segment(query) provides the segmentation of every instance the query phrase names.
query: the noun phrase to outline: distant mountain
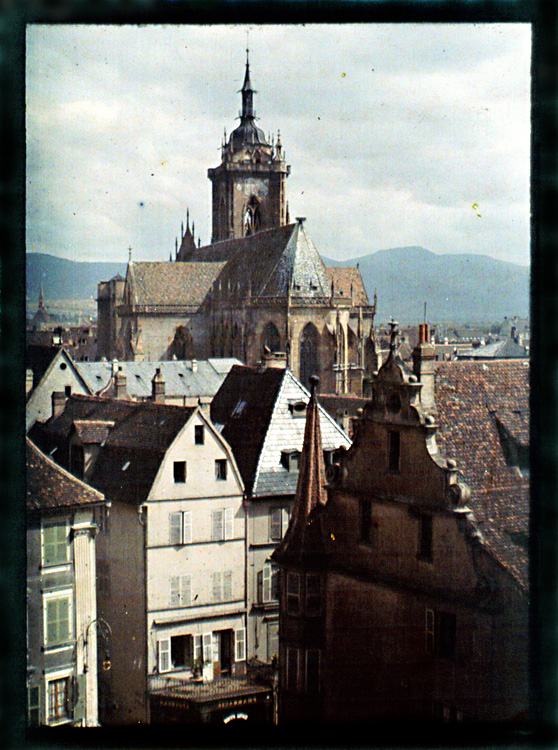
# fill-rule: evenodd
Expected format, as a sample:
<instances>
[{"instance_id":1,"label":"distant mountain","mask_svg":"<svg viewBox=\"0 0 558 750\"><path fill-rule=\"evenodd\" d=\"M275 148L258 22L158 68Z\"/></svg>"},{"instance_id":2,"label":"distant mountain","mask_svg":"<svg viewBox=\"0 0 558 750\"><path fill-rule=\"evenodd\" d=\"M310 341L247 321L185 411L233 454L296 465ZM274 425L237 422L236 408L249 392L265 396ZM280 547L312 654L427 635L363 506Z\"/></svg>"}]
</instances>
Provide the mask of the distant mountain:
<instances>
[{"instance_id":1,"label":"distant mountain","mask_svg":"<svg viewBox=\"0 0 558 750\"><path fill-rule=\"evenodd\" d=\"M41 283L43 284L46 308L50 302L62 300L75 300L96 299L97 293L97 284L101 281L106 281L119 273L125 279L126 271L126 264L122 263L73 261L56 257L51 255L38 253L29 253L26 257L26 295L29 302L34 305L38 299Z\"/></svg>"},{"instance_id":2,"label":"distant mountain","mask_svg":"<svg viewBox=\"0 0 558 750\"><path fill-rule=\"evenodd\" d=\"M423 319L424 302L427 302L427 319L433 322L460 322L464 323L497 322L514 315L524 317L529 314L529 268L481 255L451 254L439 255L420 247L400 247L381 251L362 257L340 262L324 258L327 266L354 266L358 263L371 302L376 289L378 298L378 322L386 322L392 317L403 324L415 324ZM41 280L44 285L45 302L48 308L49 301L96 299L98 283L109 279L118 274L125 278L126 263L92 262L77 262L37 253L29 253L27 257L27 299L33 306L38 298Z\"/></svg>"},{"instance_id":3,"label":"distant mountain","mask_svg":"<svg viewBox=\"0 0 558 750\"><path fill-rule=\"evenodd\" d=\"M513 263L497 260L485 255L455 254L438 255L421 247L412 246L382 250L366 256L340 262L323 258L327 266L359 266L371 302L376 289L377 294L378 322L386 322L392 317L403 324L415 324L423 320L424 302L427 302L427 320L440 323L455 322L470 323L497 322L514 315L524 317L529 315L529 287L530 269Z\"/></svg>"}]
</instances>

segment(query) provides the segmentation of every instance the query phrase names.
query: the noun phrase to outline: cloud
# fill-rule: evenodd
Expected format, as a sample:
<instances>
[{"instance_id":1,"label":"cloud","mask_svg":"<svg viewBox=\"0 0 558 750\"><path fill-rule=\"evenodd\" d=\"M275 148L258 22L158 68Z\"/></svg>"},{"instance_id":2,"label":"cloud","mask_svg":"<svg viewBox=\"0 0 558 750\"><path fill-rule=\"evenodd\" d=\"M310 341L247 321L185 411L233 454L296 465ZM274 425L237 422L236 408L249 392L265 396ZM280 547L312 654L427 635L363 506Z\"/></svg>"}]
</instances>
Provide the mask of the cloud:
<instances>
[{"instance_id":1,"label":"cloud","mask_svg":"<svg viewBox=\"0 0 558 750\"><path fill-rule=\"evenodd\" d=\"M251 70L260 125L266 134L280 134L292 172L287 185L291 215L307 215L310 234L322 254L340 258L357 257L389 246L422 245L436 252L481 252L527 264L529 259L529 102L530 30L526 24L434 25L347 24L250 27ZM27 248L90 260L126 260L129 244L140 259L167 259L188 208L204 243L211 239L210 189L206 168L218 166L223 132L235 128L244 73L246 26L108 26L30 25L27 31ZM469 207L476 202L482 207L480 220Z\"/></svg>"}]
</instances>

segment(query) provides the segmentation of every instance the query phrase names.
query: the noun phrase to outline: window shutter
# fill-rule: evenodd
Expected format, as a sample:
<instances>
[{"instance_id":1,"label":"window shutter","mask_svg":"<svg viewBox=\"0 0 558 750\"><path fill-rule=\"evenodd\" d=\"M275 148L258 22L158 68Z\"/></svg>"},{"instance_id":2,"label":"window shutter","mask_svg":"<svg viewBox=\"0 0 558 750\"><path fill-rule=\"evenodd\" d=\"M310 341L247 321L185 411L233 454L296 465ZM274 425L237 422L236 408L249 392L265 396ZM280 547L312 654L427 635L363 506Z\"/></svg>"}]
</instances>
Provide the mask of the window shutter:
<instances>
[{"instance_id":1,"label":"window shutter","mask_svg":"<svg viewBox=\"0 0 558 750\"><path fill-rule=\"evenodd\" d=\"M182 514L179 512L173 512L169 514L169 543L172 545L178 545L182 543Z\"/></svg>"},{"instance_id":2,"label":"window shutter","mask_svg":"<svg viewBox=\"0 0 558 750\"><path fill-rule=\"evenodd\" d=\"M282 537L286 533L289 523L290 517L288 508L282 508L281 511L282 524L281 535Z\"/></svg>"},{"instance_id":3,"label":"window shutter","mask_svg":"<svg viewBox=\"0 0 558 750\"><path fill-rule=\"evenodd\" d=\"M232 571L228 570L223 573L223 601L231 601L233 597L232 594Z\"/></svg>"},{"instance_id":4,"label":"window shutter","mask_svg":"<svg viewBox=\"0 0 558 750\"><path fill-rule=\"evenodd\" d=\"M223 539L223 510L217 510L212 512L212 537L211 537L213 541L219 541Z\"/></svg>"},{"instance_id":5,"label":"window shutter","mask_svg":"<svg viewBox=\"0 0 558 750\"><path fill-rule=\"evenodd\" d=\"M220 652L219 645L219 634L215 632L212 635L212 661L217 664L220 660L219 656Z\"/></svg>"},{"instance_id":6,"label":"window shutter","mask_svg":"<svg viewBox=\"0 0 558 750\"><path fill-rule=\"evenodd\" d=\"M321 652L317 649L308 649L306 652L306 693L315 693L319 692L320 686L320 668Z\"/></svg>"},{"instance_id":7,"label":"window shutter","mask_svg":"<svg viewBox=\"0 0 558 750\"><path fill-rule=\"evenodd\" d=\"M190 606L191 602L191 575L182 575L181 580L180 603L184 606Z\"/></svg>"},{"instance_id":8,"label":"window shutter","mask_svg":"<svg viewBox=\"0 0 558 750\"><path fill-rule=\"evenodd\" d=\"M212 659L212 633L210 632L208 633L204 633L202 637L203 645L203 663L210 663Z\"/></svg>"},{"instance_id":9,"label":"window shutter","mask_svg":"<svg viewBox=\"0 0 558 750\"><path fill-rule=\"evenodd\" d=\"M246 657L246 628L240 628L235 630L235 661L245 661Z\"/></svg>"},{"instance_id":10,"label":"window shutter","mask_svg":"<svg viewBox=\"0 0 558 750\"><path fill-rule=\"evenodd\" d=\"M192 542L192 515L191 511L186 511L182 513L183 519L183 538L182 540L184 544L188 544Z\"/></svg>"},{"instance_id":11,"label":"window shutter","mask_svg":"<svg viewBox=\"0 0 558 750\"><path fill-rule=\"evenodd\" d=\"M163 638L158 641L158 672L162 673L170 671L171 667L170 650L170 638Z\"/></svg>"},{"instance_id":12,"label":"window shutter","mask_svg":"<svg viewBox=\"0 0 558 750\"><path fill-rule=\"evenodd\" d=\"M170 576L170 604L174 607L179 606L180 602L180 580L179 576Z\"/></svg>"},{"instance_id":13,"label":"window shutter","mask_svg":"<svg viewBox=\"0 0 558 750\"><path fill-rule=\"evenodd\" d=\"M202 636L198 634L193 635L194 651L194 663L200 664L202 661Z\"/></svg>"},{"instance_id":14,"label":"window shutter","mask_svg":"<svg viewBox=\"0 0 558 750\"><path fill-rule=\"evenodd\" d=\"M264 603L270 601L271 597L271 565L267 562L262 569L262 596L261 601Z\"/></svg>"},{"instance_id":15,"label":"window shutter","mask_svg":"<svg viewBox=\"0 0 558 750\"><path fill-rule=\"evenodd\" d=\"M224 510L225 522L225 528L224 539L231 539L234 537L233 508L228 508Z\"/></svg>"},{"instance_id":16,"label":"window shutter","mask_svg":"<svg viewBox=\"0 0 558 750\"><path fill-rule=\"evenodd\" d=\"M220 602L222 599L222 572L213 572L212 575L212 602Z\"/></svg>"},{"instance_id":17,"label":"window shutter","mask_svg":"<svg viewBox=\"0 0 558 750\"><path fill-rule=\"evenodd\" d=\"M270 531L271 539L275 540L277 539L281 539L282 525L282 508L277 508L272 510L271 515Z\"/></svg>"}]
</instances>

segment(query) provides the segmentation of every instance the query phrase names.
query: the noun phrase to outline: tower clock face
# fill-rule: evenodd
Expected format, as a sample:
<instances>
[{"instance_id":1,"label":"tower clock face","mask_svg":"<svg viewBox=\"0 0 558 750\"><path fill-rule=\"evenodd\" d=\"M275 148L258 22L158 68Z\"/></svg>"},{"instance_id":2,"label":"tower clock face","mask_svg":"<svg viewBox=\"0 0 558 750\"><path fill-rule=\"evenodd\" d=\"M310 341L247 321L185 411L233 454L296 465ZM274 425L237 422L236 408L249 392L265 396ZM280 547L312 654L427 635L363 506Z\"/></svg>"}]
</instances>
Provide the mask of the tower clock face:
<instances>
[{"instance_id":1,"label":"tower clock face","mask_svg":"<svg viewBox=\"0 0 558 750\"><path fill-rule=\"evenodd\" d=\"M249 178L245 180L237 182L236 187L237 191L243 191L246 196L256 195L260 200L268 196L268 181L263 179L253 178Z\"/></svg>"}]
</instances>

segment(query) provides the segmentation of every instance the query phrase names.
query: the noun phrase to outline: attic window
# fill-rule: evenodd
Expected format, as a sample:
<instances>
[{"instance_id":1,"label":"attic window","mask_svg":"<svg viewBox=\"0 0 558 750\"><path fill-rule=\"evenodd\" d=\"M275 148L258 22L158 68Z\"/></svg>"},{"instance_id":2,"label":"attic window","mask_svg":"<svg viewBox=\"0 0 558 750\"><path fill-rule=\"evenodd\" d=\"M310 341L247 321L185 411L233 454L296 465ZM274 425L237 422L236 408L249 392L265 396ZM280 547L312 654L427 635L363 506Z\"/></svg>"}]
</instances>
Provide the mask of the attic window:
<instances>
[{"instance_id":1,"label":"attic window","mask_svg":"<svg viewBox=\"0 0 558 750\"><path fill-rule=\"evenodd\" d=\"M101 375L97 374L96 377L97 380L101 381L102 379Z\"/></svg>"},{"instance_id":2,"label":"attic window","mask_svg":"<svg viewBox=\"0 0 558 750\"><path fill-rule=\"evenodd\" d=\"M243 412L246 406L246 401L242 399L239 399L232 413L232 417L236 417L240 416Z\"/></svg>"},{"instance_id":3,"label":"attic window","mask_svg":"<svg viewBox=\"0 0 558 750\"><path fill-rule=\"evenodd\" d=\"M281 452L281 465L290 472L294 472L298 471L299 467L300 457L300 451L296 450L285 450Z\"/></svg>"},{"instance_id":4,"label":"attic window","mask_svg":"<svg viewBox=\"0 0 558 750\"><path fill-rule=\"evenodd\" d=\"M67 364L64 362L63 361L60 365L60 369L63 370L65 370L67 368Z\"/></svg>"},{"instance_id":5,"label":"attic window","mask_svg":"<svg viewBox=\"0 0 558 750\"><path fill-rule=\"evenodd\" d=\"M293 417L305 417L306 413L306 407L307 405L305 401L299 400L301 401L290 402L289 407Z\"/></svg>"}]
</instances>

